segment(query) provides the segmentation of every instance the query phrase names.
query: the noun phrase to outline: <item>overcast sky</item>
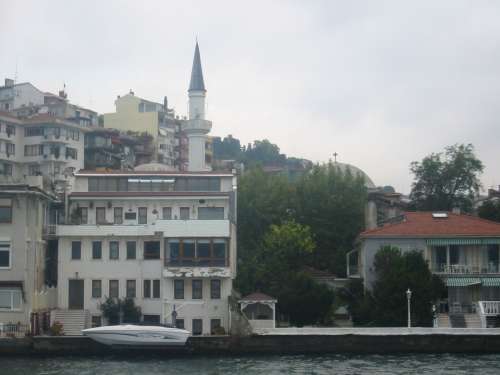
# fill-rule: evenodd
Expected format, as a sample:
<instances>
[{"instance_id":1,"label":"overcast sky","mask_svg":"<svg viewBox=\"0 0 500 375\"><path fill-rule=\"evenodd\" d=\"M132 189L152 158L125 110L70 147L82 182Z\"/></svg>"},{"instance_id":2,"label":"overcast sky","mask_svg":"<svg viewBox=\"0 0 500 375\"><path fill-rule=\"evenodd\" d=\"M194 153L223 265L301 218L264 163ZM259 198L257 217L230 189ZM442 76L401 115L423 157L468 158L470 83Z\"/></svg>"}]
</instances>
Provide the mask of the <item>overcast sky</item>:
<instances>
[{"instance_id":1,"label":"overcast sky","mask_svg":"<svg viewBox=\"0 0 500 375\"><path fill-rule=\"evenodd\" d=\"M408 164L453 143L473 143L486 168L482 179L485 187L500 184L500 1L443 1L213 1L17 1L0 0L0 72L6 77L14 77L17 68L17 81L30 81L42 90L56 92L66 83L70 101L103 112L113 112L115 98L132 90L139 96L160 102L165 94L179 115L187 113L187 92L196 36L199 42L208 97L208 119L213 121L212 135L232 134L244 143L266 138L280 146L283 153L316 161L326 161L337 151L340 161L353 164L364 170L378 185L392 185L402 192L409 192L412 180Z\"/></svg>"}]
</instances>

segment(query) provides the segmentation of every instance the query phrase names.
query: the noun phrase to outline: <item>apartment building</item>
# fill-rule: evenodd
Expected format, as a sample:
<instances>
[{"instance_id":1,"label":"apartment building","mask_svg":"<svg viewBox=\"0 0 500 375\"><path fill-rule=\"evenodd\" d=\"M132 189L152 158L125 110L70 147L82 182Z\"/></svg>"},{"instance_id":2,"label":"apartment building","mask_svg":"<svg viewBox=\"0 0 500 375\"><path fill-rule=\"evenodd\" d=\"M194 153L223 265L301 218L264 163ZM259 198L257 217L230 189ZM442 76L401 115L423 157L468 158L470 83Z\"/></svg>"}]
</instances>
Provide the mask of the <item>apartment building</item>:
<instances>
[{"instance_id":1,"label":"apartment building","mask_svg":"<svg viewBox=\"0 0 500 375\"><path fill-rule=\"evenodd\" d=\"M0 170L4 182L26 183L26 177L33 176L44 176L42 188L50 188L51 183L56 183L66 184L73 171L82 169L84 156L84 135L89 129L69 121L48 115L36 115L23 119L15 117L10 113L0 112Z\"/></svg>"},{"instance_id":2,"label":"apartment building","mask_svg":"<svg viewBox=\"0 0 500 375\"><path fill-rule=\"evenodd\" d=\"M59 242L58 285L58 307L64 311L79 311L87 317L80 321L100 325L106 323L98 306L108 297L132 298L142 311L142 319L146 322L174 323L196 334L211 334L218 327L223 327L226 332L230 330L229 298L236 272L236 177L230 173L200 172L107 172L81 171L76 173L73 192L68 196L67 216L72 222L57 227ZM175 309L177 317L173 322L172 314ZM64 322L64 313L59 314Z\"/></svg>"}]
</instances>

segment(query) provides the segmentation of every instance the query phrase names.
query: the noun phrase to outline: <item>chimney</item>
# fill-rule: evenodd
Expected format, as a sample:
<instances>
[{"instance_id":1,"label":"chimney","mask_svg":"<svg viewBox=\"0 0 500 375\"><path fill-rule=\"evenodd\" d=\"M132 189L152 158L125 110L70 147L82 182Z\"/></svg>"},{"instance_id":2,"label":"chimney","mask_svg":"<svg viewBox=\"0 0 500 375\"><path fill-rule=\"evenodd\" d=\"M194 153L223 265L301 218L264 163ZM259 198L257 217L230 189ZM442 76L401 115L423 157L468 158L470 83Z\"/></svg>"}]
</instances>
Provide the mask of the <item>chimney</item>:
<instances>
[{"instance_id":1,"label":"chimney","mask_svg":"<svg viewBox=\"0 0 500 375\"><path fill-rule=\"evenodd\" d=\"M62 99L67 99L67 94L64 90L60 90L59 93L59 97L64 98Z\"/></svg>"},{"instance_id":2,"label":"chimney","mask_svg":"<svg viewBox=\"0 0 500 375\"><path fill-rule=\"evenodd\" d=\"M167 112L168 110L168 100L166 95L164 98L164 111Z\"/></svg>"},{"instance_id":3,"label":"chimney","mask_svg":"<svg viewBox=\"0 0 500 375\"><path fill-rule=\"evenodd\" d=\"M14 85L14 80L9 78L5 78L5 87L13 87Z\"/></svg>"}]
</instances>

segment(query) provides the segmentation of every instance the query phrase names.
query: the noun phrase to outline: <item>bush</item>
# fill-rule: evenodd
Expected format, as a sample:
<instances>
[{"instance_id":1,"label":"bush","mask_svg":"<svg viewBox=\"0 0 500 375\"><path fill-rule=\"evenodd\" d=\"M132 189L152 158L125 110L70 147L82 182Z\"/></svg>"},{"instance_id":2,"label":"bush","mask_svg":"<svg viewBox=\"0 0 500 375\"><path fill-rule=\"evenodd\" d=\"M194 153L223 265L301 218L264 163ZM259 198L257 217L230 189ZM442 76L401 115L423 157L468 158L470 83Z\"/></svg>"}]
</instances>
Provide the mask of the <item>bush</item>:
<instances>
[{"instance_id":1,"label":"bush","mask_svg":"<svg viewBox=\"0 0 500 375\"><path fill-rule=\"evenodd\" d=\"M51 336L62 336L64 335L64 331L62 323L58 322L60 321L55 321L51 326L49 331Z\"/></svg>"}]
</instances>

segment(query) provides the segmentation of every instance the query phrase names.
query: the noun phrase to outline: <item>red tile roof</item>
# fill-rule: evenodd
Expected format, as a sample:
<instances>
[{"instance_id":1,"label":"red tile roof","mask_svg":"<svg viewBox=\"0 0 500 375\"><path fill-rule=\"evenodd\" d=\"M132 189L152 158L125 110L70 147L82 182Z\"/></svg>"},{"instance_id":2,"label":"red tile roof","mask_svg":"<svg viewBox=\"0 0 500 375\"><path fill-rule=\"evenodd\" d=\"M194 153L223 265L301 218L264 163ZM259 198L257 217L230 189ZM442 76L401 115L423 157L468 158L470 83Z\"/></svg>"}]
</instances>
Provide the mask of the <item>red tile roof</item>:
<instances>
[{"instance_id":1,"label":"red tile roof","mask_svg":"<svg viewBox=\"0 0 500 375\"><path fill-rule=\"evenodd\" d=\"M500 223L498 223L473 216L463 214L447 213L448 217L444 218L434 218L431 212L406 212L404 221L387 225L360 233L360 238L397 237L451 237L449 236L482 237L486 236L493 237L500 237Z\"/></svg>"},{"instance_id":2,"label":"red tile roof","mask_svg":"<svg viewBox=\"0 0 500 375\"><path fill-rule=\"evenodd\" d=\"M256 293L252 293L242 298L241 299L241 300L246 301L269 301L276 300L275 298L260 292L254 292Z\"/></svg>"}]
</instances>

